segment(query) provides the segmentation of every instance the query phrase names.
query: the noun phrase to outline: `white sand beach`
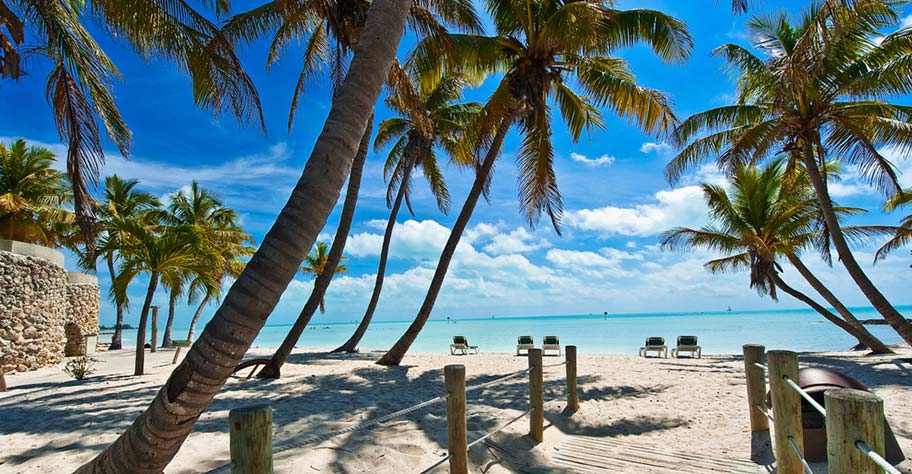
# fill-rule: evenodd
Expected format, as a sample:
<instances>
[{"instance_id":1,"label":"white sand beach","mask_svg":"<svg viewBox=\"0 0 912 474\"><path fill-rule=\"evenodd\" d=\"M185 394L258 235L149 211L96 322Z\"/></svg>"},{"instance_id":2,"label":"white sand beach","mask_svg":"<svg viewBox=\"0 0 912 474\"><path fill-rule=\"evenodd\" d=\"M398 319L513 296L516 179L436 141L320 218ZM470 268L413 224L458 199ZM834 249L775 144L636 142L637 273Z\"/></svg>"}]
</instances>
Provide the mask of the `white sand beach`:
<instances>
[{"instance_id":1,"label":"white sand beach","mask_svg":"<svg viewBox=\"0 0 912 474\"><path fill-rule=\"evenodd\" d=\"M563 401L546 405L545 442L536 445L527 437L528 419L524 418L470 452L470 472L563 472L553 461L568 436L583 435L667 451L745 460L753 456L741 356L708 355L701 359L645 359L631 356L581 355L579 361L581 411L571 416L562 415ZM323 432L353 425L440 395L443 390L443 366L456 363L465 364L469 386L527 367L527 358L504 354L482 354L462 357L427 353L410 354L401 367L385 368L374 365L375 353L339 356L297 350L278 381L229 381L202 417L166 473L206 472L228 461L228 410L246 405L269 403L274 409L274 445L280 446ZM98 372L86 381L73 381L58 366L6 377L11 390L0 394L0 472L67 472L92 458L133 421L170 374L172 350L147 355L147 376L132 377L133 352L119 351L99 354ZM367 431L355 432L275 455L276 472L414 473L446 454L446 422L444 406L440 403ZM904 348L899 355L867 357L852 353L800 354L801 365L834 368L862 381L885 400L887 416L907 457L912 455L912 351ZM522 413L527 405L528 379L523 375L469 395L468 420L470 442ZM563 366L545 370L545 400L562 395L566 384ZM758 472L766 472L772 457L762 443L754 447ZM620 452L602 452L606 458L625 456ZM902 464L903 472L912 472L912 460ZM268 355L270 350L256 349L251 354ZM825 472L825 465L817 465L814 472ZM561 360L549 357L546 364Z\"/></svg>"}]
</instances>

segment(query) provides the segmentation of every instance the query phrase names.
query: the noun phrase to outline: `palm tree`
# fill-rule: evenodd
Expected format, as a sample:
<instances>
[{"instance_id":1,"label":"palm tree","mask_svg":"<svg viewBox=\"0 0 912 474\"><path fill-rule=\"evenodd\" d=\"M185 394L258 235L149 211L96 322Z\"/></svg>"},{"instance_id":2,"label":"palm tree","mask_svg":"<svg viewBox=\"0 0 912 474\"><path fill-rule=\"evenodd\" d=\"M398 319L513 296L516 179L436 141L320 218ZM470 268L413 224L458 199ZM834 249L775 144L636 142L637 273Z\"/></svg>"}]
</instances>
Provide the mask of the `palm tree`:
<instances>
[{"instance_id":1,"label":"palm tree","mask_svg":"<svg viewBox=\"0 0 912 474\"><path fill-rule=\"evenodd\" d=\"M105 260L112 281L117 280L117 273L115 267L115 261L119 259L118 250L119 242L118 229L115 223L125 220L132 220L142 222L146 225L150 225L152 216L148 214L162 206L157 198L151 194L139 191L134 188L139 184L137 180L129 179L125 180L116 175L105 177L104 199L98 207L96 214L100 225L106 235L102 239L102 244L97 247L95 256ZM125 302L116 291L110 291L110 296L115 304L116 312L116 322L111 344L108 350L118 350L122 348L122 337Z\"/></svg>"},{"instance_id":2,"label":"palm tree","mask_svg":"<svg viewBox=\"0 0 912 474\"><path fill-rule=\"evenodd\" d=\"M219 279L226 265L223 253L233 248L241 247L246 243L252 243L253 239L237 225L237 213L224 205L217 196L194 180L188 190L180 190L170 195L168 211L163 217L163 221L168 225L186 228L197 234L204 244L220 257L211 261L211 271L207 271L207 275L216 275ZM161 280L169 290L169 299L168 316L163 335L161 347L172 347L172 330L177 300L184 294L185 288L194 275L172 273L169 278Z\"/></svg>"},{"instance_id":3,"label":"palm tree","mask_svg":"<svg viewBox=\"0 0 912 474\"><path fill-rule=\"evenodd\" d=\"M144 371L144 357L145 331L150 307L160 279L174 279L181 275L192 273L199 275L205 275L207 257L206 248L193 232L187 228L166 226L157 231L155 226L147 226L134 220L116 221L115 226L121 236L119 252L121 260L117 277L113 282L114 291L126 296L127 288L138 274L147 274L149 282L138 325L135 371L133 375L142 375Z\"/></svg>"},{"instance_id":4,"label":"palm tree","mask_svg":"<svg viewBox=\"0 0 912 474\"><path fill-rule=\"evenodd\" d=\"M173 458L200 416L253 342L324 225L338 197L371 114L372 108L379 96L387 73L394 60L411 2L407 0L375 0L365 25L363 38L355 49L349 72L341 85L302 174L276 221L200 336L198 344L194 344L147 408L108 448L75 472L79 473L128 472L142 474L160 473Z\"/></svg>"},{"instance_id":5,"label":"palm tree","mask_svg":"<svg viewBox=\"0 0 912 474\"><path fill-rule=\"evenodd\" d=\"M194 339L196 326L201 316L204 307L212 301L219 301L225 281L229 279L237 279L243 271L246 265L246 259L253 255L256 249L247 245L238 245L219 241L220 247L215 251L220 257L221 268L214 268L210 265L208 270L215 272L211 277L204 277L197 276L188 284L188 304L199 303L190 322L187 339L191 343Z\"/></svg>"},{"instance_id":6,"label":"palm tree","mask_svg":"<svg viewBox=\"0 0 912 474\"><path fill-rule=\"evenodd\" d=\"M912 30L904 28L877 41L879 31L897 23L899 18L889 2L848 2L829 0L809 7L797 24L791 24L787 15L755 17L748 25L757 41L754 47L766 54L763 59L742 46L727 43L716 50L738 74L739 99L736 104L709 110L690 117L677 128L675 138L684 148L667 166L668 179L675 181L689 168L707 159L716 159L721 167L730 168L739 163L760 161L776 150L787 150L790 158L802 161L818 199L826 228L842 264L873 306L906 342L912 343L912 325L897 311L874 285L856 261L840 226L821 166L831 159L857 165L867 179L885 192L900 190L893 166L878 150L891 145L906 149L912 141L912 130L906 124L912 120L912 107L888 103L883 99L893 94L903 94L912 90L912 82L905 66L912 41Z\"/></svg>"},{"instance_id":7,"label":"palm tree","mask_svg":"<svg viewBox=\"0 0 912 474\"><path fill-rule=\"evenodd\" d=\"M71 181L77 218L91 255L94 251L91 198L87 184L97 179L97 171L104 160L102 128L124 156L128 156L132 140L131 132L120 113L112 93L113 82L121 78L119 71L83 24L86 18L99 19L111 36L126 40L145 58L158 57L172 60L191 76L195 104L215 112L230 111L241 120L263 122L257 92L233 51L233 45L206 16L186 2L170 2L163 0L95 0L84 3L13 0L0 8L0 25L7 25L10 36L0 34L0 64L3 76L16 80L25 75L20 66L21 49L45 59L50 66L46 93L61 140L67 145L67 171ZM212 2L217 16L224 14L229 6L225 1ZM38 46L23 46L25 37L34 38Z\"/></svg>"},{"instance_id":8,"label":"palm tree","mask_svg":"<svg viewBox=\"0 0 912 474\"><path fill-rule=\"evenodd\" d=\"M72 202L72 195L68 190L68 183L65 175L52 168L55 158L52 152L45 148L27 145L24 140L19 139L8 145L0 143L0 235L3 239L19 241L53 247L62 245L67 226L73 222L73 214L67 207Z\"/></svg>"},{"instance_id":9,"label":"palm tree","mask_svg":"<svg viewBox=\"0 0 912 474\"><path fill-rule=\"evenodd\" d=\"M326 243L322 241L318 241L315 245L314 250L304 258L304 263L300 269L303 273L317 277L324 272L328 258L328 247ZM332 274L339 274L347 272L347 267L344 265L338 265L332 270ZM319 309L321 314L325 314L325 307L322 297L319 302ZM339 260L343 261L346 259L344 256Z\"/></svg>"},{"instance_id":10,"label":"palm tree","mask_svg":"<svg viewBox=\"0 0 912 474\"><path fill-rule=\"evenodd\" d=\"M438 164L436 147L440 146L459 164L470 163L471 155L463 137L465 129L471 121L480 111L480 104L473 102L462 104L453 104L461 97L463 88L467 85L466 78L457 74L450 74L433 81L420 82L406 74L402 69L394 68L390 82L393 93L386 100L388 107L400 115L381 122L375 142L375 150L392 143L385 167L385 177L389 184L387 191L387 205L391 209L385 230L374 288L367 308L354 334L341 346L332 352L355 352L370 323L381 294L392 234L403 199L410 212L414 214L410 202L411 172L416 169L421 168L439 208L445 214L449 211L450 196Z\"/></svg>"},{"instance_id":11,"label":"palm tree","mask_svg":"<svg viewBox=\"0 0 912 474\"><path fill-rule=\"evenodd\" d=\"M879 248L875 256L875 262L884 259L891 252L912 242L912 215L908 215L902 219L900 225L895 229L892 237L884 244ZM902 207L912 204L912 190L907 190L898 193L886 203L885 209L889 212Z\"/></svg>"},{"instance_id":12,"label":"palm tree","mask_svg":"<svg viewBox=\"0 0 912 474\"><path fill-rule=\"evenodd\" d=\"M476 178L444 248L426 297L413 323L395 344L377 363L383 365L398 365L429 318L457 245L479 198L490 182L490 174L508 131L517 124L523 137L518 154L520 207L530 225L534 225L543 213L547 214L558 233L562 209L562 200L553 169L554 154L551 139L551 101L555 102L575 141L586 130L603 127L599 107L605 107L636 122L644 131L661 133L672 128L676 121L666 98L661 92L639 86L624 60L610 55L619 48L642 42L647 43L662 60L673 61L688 58L692 41L683 23L659 12L648 10L615 10L599 0L564 1L556 0L510 2L503 0L487 0L497 32L494 36L464 35L433 36L419 44L413 59L421 77L440 77L447 67L463 71L472 77L501 72L503 76L486 106L479 134L487 149L484 159L477 164ZM577 84L586 95L580 95L570 87L571 82Z\"/></svg>"},{"instance_id":13,"label":"palm tree","mask_svg":"<svg viewBox=\"0 0 912 474\"><path fill-rule=\"evenodd\" d=\"M809 270L798 257L802 249L820 244L821 235L818 204L807 184L804 171L796 170L789 175L785 171L781 160L776 160L761 170L751 166L739 166L733 170L731 197L723 187L706 183L702 185L710 215L717 227L709 226L700 229L676 228L663 234L659 240L664 248L704 248L733 254L707 263L706 268L712 272L736 271L743 268L750 269L750 285L761 295L768 295L777 300L777 288L809 305L825 318L850 334L875 353L893 353L890 349L868 331L849 311ZM781 267L777 260L785 256L806 279L844 318L833 314L811 298L788 285L780 278ZM849 208L836 208L841 215L856 213L860 210Z\"/></svg>"}]
</instances>

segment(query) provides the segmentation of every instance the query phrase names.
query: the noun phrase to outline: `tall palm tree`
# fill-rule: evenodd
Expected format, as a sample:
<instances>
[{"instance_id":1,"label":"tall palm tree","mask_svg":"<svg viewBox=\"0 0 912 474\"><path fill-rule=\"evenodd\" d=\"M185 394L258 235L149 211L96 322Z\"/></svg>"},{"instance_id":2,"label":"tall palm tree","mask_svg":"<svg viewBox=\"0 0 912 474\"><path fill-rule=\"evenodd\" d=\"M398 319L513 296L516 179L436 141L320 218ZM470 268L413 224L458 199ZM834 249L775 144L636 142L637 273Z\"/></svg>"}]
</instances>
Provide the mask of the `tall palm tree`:
<instances>
[{"instance_id":1,"label":"tall palm tree","mask_svg":"<svg viewBox=\"0 0 912 474\"><path fill-rule=\"evenodd\" d=\"M365 133L362 137L352 165L339 223L333 242L328 252L325 252L325 244L322 252L324 256L316 259L309 267L315 273L314 287L309 297L282 343L276 350L269 363L257 374L258 378L279 378L283 366L318 308L322 309L324 296L343 258L342 254L347 240L348 235L357 203L364 164L369 146L370 133ZM370 116L365 130L369 130L372 125L373 115Z\"/></svg>"},{"instance_id":2,"label":"tall palm tree","mask_svg":"<svg viewBox=\"0 0 912 474\"><path fill-rule=\"evenodd\" d=\"M204 244L220 257L210 262L212 268L207 274L220 276L225 266L225 259L222 253L230 248L236 248L253 242L252 237L243 231L237 224L238 215L235 211L225 206L217 196L194 180L188 190L180 190L171 194L167 213L163 215L163 220L167 225L184 227L197 234ZM169 290L169 299L168 316L163 335L161 347L172 347L172 331L177 301L184 294L187 284L194 279L194 275L171 273L169 278L161 280Z\"/></svg>"},{"instance_id":3,"label":"tall palm tree","mask_svg":"<svg viewBox=\"0 0 912 474\"><path fill-rule=\"evenodd\" d=\"M55 157L51 151L45 148L27 145L24 140L19 139L8 145L0 143L0 238L38 244L51 247L60 246L63 242L66 229L73 221L73 214L67 207L73 202L66 176L53 168Z\"/></svg>"},{"instance_id":4,"label":"tall palm tree","mask_svg":"<svg viewBox=\"0 0 912 474\"><path fill-rule=\"evenodd\" d=\"M461 98L463 89L467 84L466 78L458 74L448 74L435 81L417 81L400 69L395 67L391 73L390 86L393 92L386 100L388 107L400 116L381 121L374 145L376 149L392 143L385 166L385 177L388 182L387 201L390 212L385 230L374 287L368 306L354 334L341 346L332 352L354 352L367 329L378 304L382 288L392 235L403 200L412 214L410 195L412 170L421 169L437 202L438 208L445 214L449 211L450 196L438 163L436 147L440 147L450 155L457 164L464 165L471 162L471 154L464 138L465 129L482 108L479 103L453 103Z\"/></svg>"},{"instance_id":5,"label":"tall palm tree","mask_svg":"<svg viewBox=\"0 0 912 474\"><path fill-rule=\"evenodd\" d=\"M188 286L188 304L199 303L190 322L187 339L191 343L194 339L197 324L206 305L213 301L220 301L223 287L227 279L237 279L243 271L246 265L246 259L253 255L256 249L248 245L236 245L232 243L218 242L219 246L215 251L220 257L221 268L215 268L211 265L206 269L215 273L210 277L195 276Z\"/></svg>"},{"instance_id":6,"label":"tall palm tree","mask_svg":"<svg viewBox=\"0 0 912 474\"><path fill-rule=\"evenodd\" d=\"M326 268L326 264L328 259L328 247L326 243L322 241L318 241L315 245L314 250L304 258L304 262L300 269L305 274L316 277L323 273ZM344 265L338 265L332 270L332 274L339 274L347 272L347 267ZM324 300L321 298L319 302L319 309L322 315L325 312ZM340 261L347 259L343 256Z\"/></svg>"},{"instance_id":7,"label":"tall palm tree","mask_svg":"<svg viewBox=\"0 0 912 474\"><path fill-rule=\"evenodd\" d=\"M257 92L233 51L233 45L210 19L187 2L171 2L164 0L95 0L84 2L13 0L0 7L0 25L6 25L10 35L0 34L0 62L3 77L18 79L25 74L19 62L24 51L39 56L49 64L46 93L61 140L67 145L67 171L72 184L77 219L91 255L93 248L92 203L87 184L96 180L99 167L104 163L102 128L124 157L128 156L132 140L131 133L118 108L112 92L113 83L121 77L116 67L84 25L88 18L99 19L105 30L118 39L126 40L144 58L168 58L191 76L195 105L218 112L231 112L241 120L263 122ZM205 3L206 8L214 7L216 17L225 14L229 6L227 0ZM38 46L24 46L25 37L34 38Z\"/></svg>"},{"instance_id":8,"label":"tall palm tree","mask_svg":"<svg viewBox=\"0 0 912 474\"><path fill-rule=\"evenodd\" d=\"M562 209L562 200L554 172L551 121L552 102L556 105L575 140L586 130L603 128L599 107L606 107L621 116L630 118L644 131L659 133L672 129L676 120L667 99L661 92L639 86L625 61L611 54L623 47L642 42L647 43L662 60L676 61L688 58L692 41L683 23L660 12L648 10L615 10L601 0L566 1L562 0L525 1L487 0L487 7L493 17L497 33L493 36L467 35L432 36L418 45L413 61L423 77L440 77L446 68L455 68L475 77L499 72L504 75L488 102L479 134L488 150L477 165L476 178L444 248L426 297L413 323L396 343L377 363L383 365L398 365L429 318L457 245L480 196L488 187L492 168L508 132L515 124L523 137L518 154L520 207L530 225L534 225L545 212L558 232ZM585 95L580 95L569 85L576 83Z\"/></svg>"},{"instance_id":9,"label":"tall palm tree","mask_svg":"<svg viewBox=\"0 0 912 474\"><path fill-rule=\"evenodd\" d=\"M684 148L667 166L669 180L675 181L689 168L702 161L716 158L721 167L729 168L741 162L756 162L779 150L787 150L790 157L802 162L818 199L826 228L842 264L873 306L906 342L912 343L912 325L894 308L863 271L853 255L839 223L828 189L827 178L821 166L829 160L840 160L857 166L868 180L885 192L899 191L895 168L879 151L884 146L895 146L905 150L912 144L912 130L907 125L912 119L912 107L886 102L888 96L912 92L912 82L906 66L912 41L912 29L904 28L879 40L879 31L897 24L898 16L890 2L829 0L809 7L794 25L786 14L756 17L748 23L762 58L749 49L733 44L726 44L715 50L738 74L738 100L736 104L708 110L688 118L676 130L675 138Z\"/></svg>"},{"instance_id":10,"label":"tall palm tree","mask_svg":"<svg viewBox=\"0 0 912 474\"><path fill-rule=\"evenodd\" d=\"M875 256L875 262L884 259L890 253L901 247L908 245L912 240L912 213L902 219L899 226L895 229L891 238L879 248ZM912 204L912 190L907 190L898 193L887 202L885 208L888 212Z\"/></svg>"},{"instance_id":11,"label":"tall palm tree","mask_svg":"<svg viewBox=\"0 0 912 474\"><path fill-rule=\"evenodd\" d=\"M411 3L407 0L375 0L345 79L342 83L302 174L276 221L200 336L198 344L194 344L147 408L108 448L75 472L79 473L128 472L142 474L158 474L167 466L193 428L196 421L228 378L261 329L324 225L339 195L376 101L396 54Z\"/></svg>"},{"instance_id":12,"label":"tall palm tree","mask_svg":"<svg viewBox=\"0 0 912 474\"><path fill-rule=\"evenodd\" d=\"M158 209L161 205L160 201L152 194L136 190L139 181L131 179L123 179L116 175L105 177L105 183L103 199L99 205L96 214L99 223L105 235L102 239L102 244L97 247L95 257L104 259L112 282L117 278L115 263L119 258L118 249L120 238L116 224L123 220L131 220L143 222L147 225L151 225L153 216L148 213ZM125 303L118 292L110 291L110 296L115 304L116 318L115 328L109 350L118 350L122 348L122 337Z\"/></svg>"},{"instance_id":13,"label":"tall palm tree","mask_svg":"<svg viewBox=\"0 0 912 474\"><path fill-rule=\"evenodd\" d=\"M117 293L125 295L130 284L138 274L147 274L149 282L139 319L136 347L136 358L134 375L142 375L144 371L144 356L145 334L149 310L156 290L161 279L173 279L189 273L205 275L207 256L205 248L191 229L168 226L158 229L154 226L147 226L134 220L126 220L115 223L121 236L119 252L121 260L117 276L112 285Z\"/></svg>"},{"instance_id":14,"label":"tall palm tree","mask_svg":"<svg viewBox=\"0 0 912 474\"><path fill-rule=\"evenodd\" d=\"M721 186L706 183L702 185L711 218L715 225L699 229L675 228L663 234L659 240L664 248L705 248L731 254L725 257L708 262L705 267L712 272L736 271L745 268L750 269L750 286L763 295L767 294L777 301L777 288L809 305L825 318L850 334L875 353L893 353L890 349L868 331L848 310L809 270L798 257L803 249L817 245L823 236L820 229L818 204L808 186L802 169L787 174L780 159L761 169L750 166L739 166L734 169L731 179L732 196ZM835 315L809 297L790 286L781 277L781 267L778 260L784 257L792 263L807 280L844 318ZM860 211L852 208L836 208L838 214L847 215Z\"/></svg>"}]
</instances>

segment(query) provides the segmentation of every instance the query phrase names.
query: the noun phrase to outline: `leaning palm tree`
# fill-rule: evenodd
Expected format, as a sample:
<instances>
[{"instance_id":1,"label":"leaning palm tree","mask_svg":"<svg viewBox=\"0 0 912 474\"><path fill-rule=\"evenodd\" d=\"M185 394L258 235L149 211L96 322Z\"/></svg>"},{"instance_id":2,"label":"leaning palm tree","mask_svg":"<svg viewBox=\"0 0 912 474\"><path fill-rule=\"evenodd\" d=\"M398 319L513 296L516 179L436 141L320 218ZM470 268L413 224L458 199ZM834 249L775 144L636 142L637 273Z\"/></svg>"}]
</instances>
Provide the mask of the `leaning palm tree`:
<instances>
[{"instance_id":1,"label":"leaning palm tree","mask_svg":"<svg viewBox=\"0 0 912 474\"><path fill-rule=\"evenodd\" d=\"M393 92L386 100L388 107L400 116L381 121L375 143L375 150L392 143L385 166L385 176L388 182L387 195L387 205L390 211L385 230L374 287L368 306L354 334L341 346L332 352L355 352L370 323L381 294L393 230L403 201L414 216L410 196L412 171L421 169L437 202L438 208L445 214L449 211L450 196L438 163L437 147L442 148L458 164L465 165L471 161L471 154L464 138L465 129L482 108L477 102L453 103L461 98L463 89L467 84L466 78L458 74L448 74L435 81L418 82L401 69L395 68L391 73L390 86Z\"/></svg>"},{"instance_id":2,"label":"leaning palm tree","mask_svg":"<svg viewBox=\"0 0 912 474\"><path fill-rule=\"evenodd\" d=\"M168 196L170 201L167 211L162 217L163 222L167 225L187 228L198 236L206 246L216 254L221 256L220 251L232 247L236 247L253 242L252 237L243 231L237 224L237 212L225 206L217 196L194 180L188 190L180 190ZM184 294L187 284L194 279L194 275L174 273L162 281L169 291L168 315L161 346L172 347L172 330L177 302ZM218 274L226 267L221 257L210 261L212 268L207 274Z\"/></svg>"},{"instance_id":3,"label":"leaning palm tree","mask_svg":"<svg viewBox=\"0 0 912 474\"><path fill-rule=\"evenodd\" d=\"M187 340L193 343L197 324L202 314L203 309L212 301L220 301L222 290L226 281L232 279L236 280L244 270L248 258L257 250L249 245L238 245L228 242L218 242L219 246L216 250L221 268L210 265L206 269L214 274L210 276L195 276L188 286L188 304L198 303L189 325Z\"/></svg>"},{"instance_id":4,"label":"leaning palm tree","mask_svg":"<svg viewBox=\"0 0 912 474\"><path fill-rule=\"evenodd\" d=\"M93 0L78 3L50 1L13 0L0 8L0 25L6 25L11 34L7 36L0 33L0 62L3 77L18 79L25 75L19 60L27 52L45 61L49 65L46 93L61 140L67 145L67 170L72 185L77 218L91 255L93 246L92 203L87 184L97 179L97 171L105 159L102 135L104 131L124 156L128 156L132 140L131 133L118 108L112 92L113 83L121 77L119 71L84 25L87 19L97 19L112 36L125 40L144 58L158 57L172 60L191 77L195 105L218 112L232 112L241 120L263 123L257 92L234 53L233 44L220 31L215 22L186 2L170 2L163 0ZM205 4L206 8L213 6L217 17L227 12L229 2L220 1ZM38 44L25 46L25 37L31 38Z\"/></svg>"},{"instance_id":5,"label":"leaning palm tree","mask_svg":"<svg viewBox=\"0 0 912 474\"><path fill-rule=\"evenodd\" d=\"M142 375L144 371L144 352L146 324L153 297L160 281L164 279L174 279L190 273L204 275L208 259L204 245L189 228L167 226L159 229L154 226L147 226L133 220L126 220L115 223L121 238L119 252L121 259L117 277L112 283L115 292L126 296L128 285L140 274L146 274L149 281L138 324L135 370L133 375Z\"/></svg>"},{"instance_id":6,"label":"leaning palm tree","mask_svg":"<svg viewBox=\"0 0 912 474\"><path fill-rule=\"evenodd\" d=\"M304 263L300 268L302 273L316 277L323 273L326 268L326 263L328 259L328 247L326 243L322 241L318 241L315 245L314 250L304 258ZM344 265L337 265L333 270L333 274L339 274L347 272L347 267ZM319 309L321 314L325 313L324 299L319 300ZM342 256L341 260L344 261L346 258Z\"/></svg>"},{"instance_id":7,"label":"leaning palm tree","mask_svg":"<svg viewBox=\"0 0 912 474\"><path fill-rule=\"evenodd\" d=\"M879 248L875 256L875 262L884 259L890 253L909 244L912 240L912 215L908 215L902 219L899 226L895 229L891 238ZM885 208L888 212L912 204L912 190L907 190L898 193L887 202Z\"/></svg>"},{"instance_id":8,"label":"leaning palm tree","mask_svg":"<svg viewBox=\"0 0 912 474\"><path fill-rule=\"evenodd\" d=\"M139 181L130 179L125 180L116 175L105 177L105 182L103 199L97 208L96 215L104 235L96 250L95 257L104 259L112 281L117 279L115 264L119 259L118 251L119 239L117 223L123 220L132 220L142 222L146 225L152 225L154 218L149 212L159 209L161 203L154 195L136 190ZM117 292L111 291L110 296L115 304L116 314L115 328L109 350L118 350L122 348L122 337L125 303Z\"/></svg>"},{"instance_id":9,"label":"leaning palm tree","mask_svg":"<svg viewBox=\"0 0 912 474\"><path fill-rule=\"evenodd\" d=\"M167 466L193 428L196 421L228 378L261 329L324 226L341 190L374 105L380 94L386 75L394 60L411 2L407 0L375 0L365 25L363 39L355 49L349 72L341 85L302 174L276 221L200 336L198 344L194 344L150 404L114 442L96 457L75 472L79 473L128 472L142 474L157 474Z\"/></svg>"},{"instance_id":10,"label":"leaning palm tree","mask_svg":"<svg viewBox=\"0 0 912 474\"><path fill-rule=\"evenodd\" d=\"M665 233L659 238L663 248L702 248L733 254L707 263L706 268L712 272L736 271L745 268L750 269L750 287L778 301L777 288L810 306L827 319L851 335L875 353L893 353L890 349L868 331L852 314L809 270L799 258L803 249L820 245L821 239L826 240L820 229L818 203L807 185L804 170L785 171L782 160L776 160L761 170L749 165L737 167L731 177L731 196L723 187L704 183L702 187L709 209L709 215L715 225L698 229L676 228ZM783 258L792 263L806 279L844 318L835 315L811 298L788 285L781 277L781 267L778 261ZM853 208L836 208L840 215L849 215L861 211ZM864 229L853 229L859 233Z\"/></svg>"},{"instance_id":11,"label":"leaning palm tree","mask_svg":"<svg viewBox=\"0 0 912 474\"><path fill-rule=\"evenodd\" d=\"M421 78L440 77L447 68L463 71L471 77L503 72L503 77L487 103L477 133L486 150L485 156L478 160L475 180L443 250L429 289L414 321L403 335L377 363L383 365L398 365L430 316L458 243L480 197L490 183L490 175L507 134L514 125L519 127L522 138L517 158L520 208L531 226L545 213L558 233L562 209L562 200L554 171L551 121L552 105L556 105L575 141L586 131L603 127L599 106L632 120L642 129L651 133L661 133L673 128L676 119L664 94L638 85L626 62L611 54L623 47L646 42L662 60L679 61L689 57L692 41L683 23L662 13L649 10L617 10L600 0L565 1L561 0L524 1L487 0L487 7L493 17L496 30L495 36L463 35L432 36L418 45L413 60ZM571 84L578 85L584 95L575 92Z\"/></svg>"},{"instance_id":12,"label":"leaning palm tree","mask_svg":"<svg viewBox=\"0 0 912 474\"><path fill-rule=\"evenodd\" d=\"M676 129L675 140L685 148L668 164L667 175L672 182L678 180L686 170L705 160L714 159L725 169L741 163L761 161L778 150L787 150L791 159L800 160L807 172L820 206L825 228L842 264L873 306L906 342L912 343L912 324L895 309L867 276L857 262L842 230L829 192L823 163L834 159L858 166L865 178L885 192L900 191L894 166L878 151L888 145L907 151L912 144L912 130L907 125L912 119L912 107L886 102L887 97L912 91L912 82L906 66L912 46L912 29L902 29L879 40L879 31L896 24L899 20L891 2L829 0L809 7L796 25L785 14L755 17L748 25L757 41L754 46L765 56L735 44L724 45L715 50L738 74L739 101L734 105L711 109L688 118Z\"/></svg>"},{"instance_id":13,"label":"leaning palm tree","mask_svg":"<svg viewBox=\"0 0 912 474\"><path fill-rule=\"evenodd\" d=\"M65 230L73 221L73 214L67 207L73 202L66 176L53 168L55 157L51 151L45 148L27 145L24 140L19 139L8 145L0 143L0 238L38 244L52 247L61 245L65 239Z\"/></svg>"}]
</instances>

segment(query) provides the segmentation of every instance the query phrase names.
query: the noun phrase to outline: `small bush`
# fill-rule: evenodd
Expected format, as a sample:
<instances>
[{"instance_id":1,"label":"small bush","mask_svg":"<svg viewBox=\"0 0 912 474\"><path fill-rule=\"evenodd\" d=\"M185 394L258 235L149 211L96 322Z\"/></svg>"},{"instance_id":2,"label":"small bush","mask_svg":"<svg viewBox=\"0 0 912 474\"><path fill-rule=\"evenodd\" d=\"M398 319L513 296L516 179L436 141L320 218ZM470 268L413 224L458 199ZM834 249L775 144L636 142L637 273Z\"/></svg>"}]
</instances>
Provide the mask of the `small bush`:
<instances>
[{"instance_id":1,"label":"small bush","mask_svg":"<svg viewBox=\"0 0 912 474\"><path fill-rule=\"evenodd\" d=\"M100 361L95 358L87 356L71 358L66 364L63 371L77 380L83 380L95 372L94 367Z\"/></svg>"}]
</instances>

